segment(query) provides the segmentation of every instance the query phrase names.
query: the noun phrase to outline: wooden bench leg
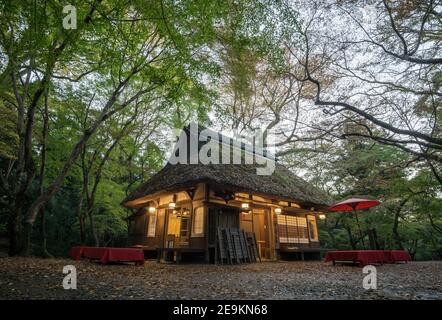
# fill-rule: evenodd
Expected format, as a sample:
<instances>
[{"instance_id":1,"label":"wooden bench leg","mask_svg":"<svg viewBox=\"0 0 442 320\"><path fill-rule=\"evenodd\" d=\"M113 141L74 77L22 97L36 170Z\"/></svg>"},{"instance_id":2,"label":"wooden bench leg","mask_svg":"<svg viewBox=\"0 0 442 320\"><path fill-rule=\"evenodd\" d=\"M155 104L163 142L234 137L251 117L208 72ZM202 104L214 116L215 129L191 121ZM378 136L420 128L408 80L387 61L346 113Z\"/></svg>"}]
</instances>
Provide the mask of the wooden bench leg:
<instances>
[{"instance_id":1,"label":"wooden bench leg","mask_svg":"<svg viewBox=\"0 0 442 320\"><path fill-rule=\"evenodd\" d=\"M157 252L157 262L159 263L161 262L161 258L162 258L163 251L158 249Z\"/></svg>"},{"instance_id":2,"label":"wooden bench leg","mask_svg":"<svg viewBox=\"0 0 442 320\"><path fill-rule=\"evenodd\" d=\"M207 250L205 252L205 261L207 264L210 263L210 252L211 251ZM216 257L215 260L216 262Z\"/></svg>"},{"instance_id":3,"label":"wooden bench leg","mask_svg":"<svg viewBox=\"0 0 442 320\"><path fill-rule=\"evenodd\" d=\"M137 266L144 266L145 261L143 260L144 261L139 260L141 261L136 261L135 264Z\"/></svg>"}]
</instances>

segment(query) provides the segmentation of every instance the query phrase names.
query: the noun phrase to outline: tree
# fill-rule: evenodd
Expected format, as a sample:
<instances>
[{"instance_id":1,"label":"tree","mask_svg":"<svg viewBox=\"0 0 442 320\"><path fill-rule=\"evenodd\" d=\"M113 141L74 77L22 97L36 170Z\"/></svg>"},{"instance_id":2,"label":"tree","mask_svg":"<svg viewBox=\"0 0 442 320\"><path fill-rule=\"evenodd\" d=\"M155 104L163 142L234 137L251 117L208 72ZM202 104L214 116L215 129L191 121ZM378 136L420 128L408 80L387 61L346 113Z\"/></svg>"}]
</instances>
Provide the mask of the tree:
<instances>
[{"instance_id":1,"label":"tree","mask_svg":"<svg viewBox=\"0 0 442 320\"><path fill-rule=\"evenodd\" d=\"M442 141L439 132L440 118L437 111L440 105L441 91L440 93L441 58L436 56L441 46L438 40L440 22L438 8L434 1L428 0L415 5L408 3L392 3L388 1L375 1L364 7L357 7L353 1L344 1L323 5L315 3L299 22L295 31L303 37L302 44L286 42L293 59L303 66L303 71L291 76L312 86L315 91L313 98L315 105L321 107L327 118L317 130L332 136L337 124L353 123L359 130L344 133L339 139L356 136L399 148L426 162L440 182L438 170L441 160L439 155ZM287 17L296 19L293 7L286 2ZM336 15L340 15L345 23L336 24ZM347 32L353 28L354 32Z\"/></svg>"},{"instance_id":2,"label":"tree","mask_svg":"<svg viewBox=\"0 0 442 320\"><path fill-rule=\"evenodd\" d=\"M216 3L202 4L197 1L178 3L159 0L147 6L142 2L129 3L118 0L105 2L97 0L90 2L75 2L78 19L77 28L65 30L60 22L62 5L54 2L42 3L9 1L2 3L0 48L1 59L6 64L1 70L1 89L2 105L16 117L17 151L2 166L2 199L8 206L8 222L10 237L10 254L16 254L20 249L25 254L30 254L31 231L38 215L62 187L90 142L108 122L136 106L142 112L161 111L151 106L162 104L163 112L184 102L201 117L205 115L204 106L211 94L205 79L218 74L219 68L217 58L212 56L212 49L218 41L219 30L231 16L239 16L228 3ZM89 105L84 127L70 138L69 144L71 148L56 172L46 175L44 168L48 146L44 138L41 149L36 148L36 134L39 121L45 122L47 112L37 112L46 108L44 100L48 102L47 110L58 108L51 103L63 103L67 97L64 92L72 92L79 105ZM31 190L35 176L39 176L41 189L37 197ZM241 1L236 4L237 8L255 8L251 2ZM88 193L89 203L93 206L93 193ZM238 27L236 36L245 29ZM257 2L256 11L263 7Z\"/></svg>"}]
</instances>

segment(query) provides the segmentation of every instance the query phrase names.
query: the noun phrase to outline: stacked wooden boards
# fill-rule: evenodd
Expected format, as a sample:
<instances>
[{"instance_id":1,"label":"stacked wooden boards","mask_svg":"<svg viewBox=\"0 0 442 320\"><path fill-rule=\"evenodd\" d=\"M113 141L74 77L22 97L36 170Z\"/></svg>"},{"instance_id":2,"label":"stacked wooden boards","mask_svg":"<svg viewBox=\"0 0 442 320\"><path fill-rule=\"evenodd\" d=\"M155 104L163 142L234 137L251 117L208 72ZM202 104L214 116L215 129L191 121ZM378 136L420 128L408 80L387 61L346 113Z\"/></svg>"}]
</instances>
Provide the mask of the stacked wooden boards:
<instances>
[{"instance_id":1,"label":"stacked wooden boards","mask_svg":"<svg viewBox=\"0 0 442 320\"><path fill-rule=\"evenodd\" d=\"M237 228L218 228L217 231L216 239L215 262L223 264L225 263L232 264L249 263L256 262L257 260L261 261L258 253L256 238L254 233L245 231Z\"/></svg>"}]
</instances>

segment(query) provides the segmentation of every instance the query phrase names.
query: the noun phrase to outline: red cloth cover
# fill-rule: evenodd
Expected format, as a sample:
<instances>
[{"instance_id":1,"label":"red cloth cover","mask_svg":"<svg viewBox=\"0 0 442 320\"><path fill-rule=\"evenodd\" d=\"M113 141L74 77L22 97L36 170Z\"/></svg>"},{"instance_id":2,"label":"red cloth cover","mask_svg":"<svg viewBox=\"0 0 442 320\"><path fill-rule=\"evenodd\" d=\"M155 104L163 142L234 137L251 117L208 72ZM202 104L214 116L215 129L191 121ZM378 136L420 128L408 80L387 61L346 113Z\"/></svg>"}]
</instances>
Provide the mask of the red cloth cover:
<instances>
[{"instance_id":1,"label":"red cloth cover","mask_svg":"<svg viewBox=\"0 0 442 320\"><path fill-rule=\"evenodd\" d=\"M328 251L325 258L325 262L334 261L351 261L357 263L361 266L363 266L374 263L392 263L400 261L411 261L410 255L404 250L347 250L343 251Z\"/></svg>"},{"instance_id":2,"label":"red cloth cover","mask_svg":"<svg viewBox=\"0 0 442 320\"><path fill-rule=\"evenodd\" d=\"M100 260L101 263L105 264L109 262L134 262L139 265L144 264L144 253L142 249L128 248L117 248L95 247L85 247L80 246L76 247L72 247L69 253L70 257L75 260L79 260L84 257L85 258L96 260Z\"/></svg>"},{"instance_id":3,"label":"red cloth cover","mask_svg":"<svg viewBox=\"0 0 442 320\"><path fill-rule=\"evenodd\" d=\"M385 259L384 254L382 250L349 250L345 251L331 251L327 252L325 259L326 262L331 261L352 261L359 264L360 266L364 266L368 264L375 263L383 263Z\"/></svg>"},{"instance_id":4,"label":"red cloth cover","mask_svg":"<svg viewBox=\"0 0 442 320\"><path fill-rule=\"evenodd\" d=\"M404 262L411 261L411 257L407 251L403 250L388 250L390 251L386 251L388 257L388 261L393 263L395 262L402 261Z\"/></svg>"},{"instance_id":5,"label":"red cloth cover","mask_svg":"<svg viewBox=\"0 0 442 320\"><path fill-rule=\"evenodd\" d=\"M109 248L101 247L84 247L82 248L83 252L83 257L90 259L96 260L100 260Z\"/></svg>"},{"instance_id":6,"label":"red cloth cover","mask_svg":"<svg viewBox=\"0 0 442 320\"><path fill-rule=\"evenodd\" d=\"M101 263L105 264L109 262L124 262L131 261L136 262L136 264L144 264L144 254L143 250L139 249L129 248L108 248L100 260Z\"/></svg>"},{"instance_id":7,"label":"red cloth cover","mask_svg":"<svg viewBox=\"0 0 442 320\"><path fill-rule=\"evenodd\" d=\"M81 259L83 255L83 251L82 248L84 247L72 247L69 252L69 256L73 259L75 260L79 260Z\"/></svg>"}]
</instances>

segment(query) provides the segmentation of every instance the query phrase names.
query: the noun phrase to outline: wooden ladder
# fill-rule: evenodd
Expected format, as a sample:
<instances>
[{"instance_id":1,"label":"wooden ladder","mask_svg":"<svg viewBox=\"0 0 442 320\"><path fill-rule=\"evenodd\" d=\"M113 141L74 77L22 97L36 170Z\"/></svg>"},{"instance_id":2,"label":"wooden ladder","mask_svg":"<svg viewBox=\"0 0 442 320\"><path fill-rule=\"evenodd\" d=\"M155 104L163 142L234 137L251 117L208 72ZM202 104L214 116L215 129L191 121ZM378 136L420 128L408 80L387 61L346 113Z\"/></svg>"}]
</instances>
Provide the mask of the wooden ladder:
<instances>
[{"instance_id":1,"label":"wooden ladder","mask_svg":"<svg viewBox=\"0 0 442 320\"><path fill-rule=\"evenodd\" d=\"M257 244L255 234L252 232L246 232L238 228L217 228L216 232L215 257L215 261L224 264L224 259L228 264L239 263L247 263L256 262L258 257L261 263L261 260L257 248Z\"/></svg>"}]
</instances>

